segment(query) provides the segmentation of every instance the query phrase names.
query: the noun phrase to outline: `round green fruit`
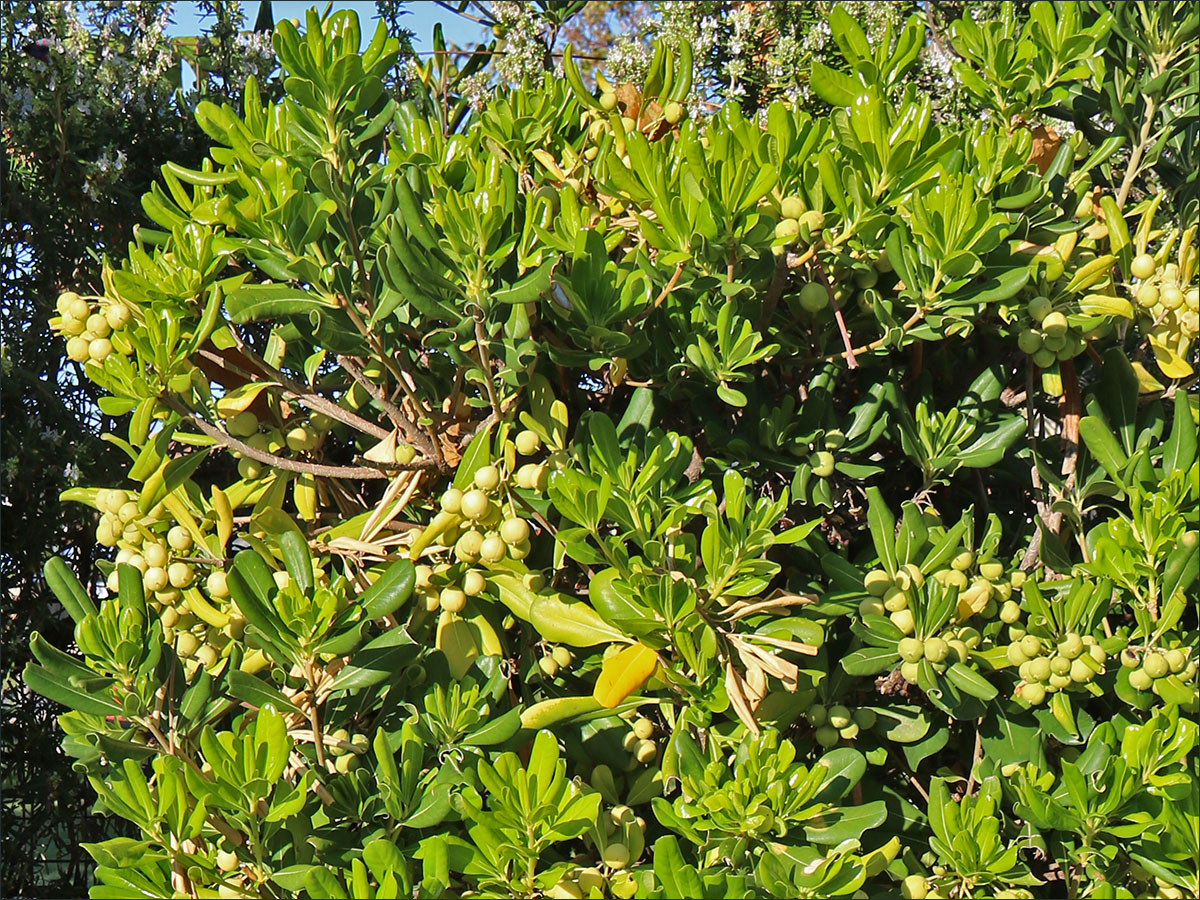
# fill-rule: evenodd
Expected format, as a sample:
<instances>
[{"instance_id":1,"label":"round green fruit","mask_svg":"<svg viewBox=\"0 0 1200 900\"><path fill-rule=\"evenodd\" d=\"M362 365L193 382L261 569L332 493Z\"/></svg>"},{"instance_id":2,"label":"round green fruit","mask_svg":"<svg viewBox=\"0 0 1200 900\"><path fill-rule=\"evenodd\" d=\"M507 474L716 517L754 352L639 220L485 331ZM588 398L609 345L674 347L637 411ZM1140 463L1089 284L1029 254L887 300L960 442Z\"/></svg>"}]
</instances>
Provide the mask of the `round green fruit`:
<instances>
[{"instance_id":1,"label":"round green fruit","mask_svg":"<svg viewBox=\"0 0 1200 900\"><path fill-rule=\"evenodd\" d=\"M837 729L827 724L817 729L814 735L815 739L820 746L827 749L833 746L838 742L840 736Z\"/></svg>"},{"instance_id":2,"label":"round green fruit","mask_svg":"<svg viewBox=\"0 0 1200 900\"><path fill-rule=\"evenodd\" d=\"M1058 651L1060 655L1068 659L1072 660L1081 655L1084 650L1084 644L1081 636L1076 633L1068 633L1058 645Z\"/></svg>"},{"instance_id":3,"label":"round green fruit","mask_svg":"<svg viewBox=\"0 0 1200 900\"><path fill-rule=\"evenodd\" d=\"M1022 652L1028 657L1032 658L1037 656L1041 653L1042 647L1040 640L1036 636L1027 634L1020 640Z\"/></svg>"},{"instance_id":4,"label":"round green fruit","mask_svg":"<svg viewBox=\"0 0 1200 900\"><path fill-rule=\"evenodd\" d=\"M912 611L908 609L904 609L891 613L889 618L892 622L900 631L906 635L911 635L915 629L915 623Z\"/></svg>"},{"instance_id":5,"label":"round green fruit","mask_svg":"<svg viewBox=\"0 0 1200 900\"><path fill-rule=\"evenodd\" d=\"M906 662L911 662L916 663L925 657L926 652L925 643L920 639L911 637L907 637L900 640L898 647L898 651L902 659Z\"/></svg>"},{"instance_id":6,"label":"round green fruit","mask_svg":"<svg viewBox=\"0 0 1200 900\"><path fill-rule=\"evenodd\" d=\"M822 284L815 282L810 282L803 287L799 294L799 303L806 312L815 313L827 307L829 303L829 293Z\"/></svg>"},{"instance_id":7,"label":"round green fruit","mask_svg":"<svg viewBox=\"0 0 1200 900\"><path fill-rule=\"evenodd\" d=\"M480 489L484 491L492 491L499 485L501 478L499 469L493 465L487 465L479 468L474 474L473 482Z\"/></svg>"},{"instance_id":8,"label":"round green fruit","mask_svg":"<svg viewBox=\"0 0 1200 900\"><path fill-rule=\"evenodd\" d=\"M1168 661L1162 654L1156 653L1147 653L1142 662L1142 668L1150 678L1155 679L1161 678L1169 674L1170 668Z\"/></svg>"},{"instance_id":9,"label":"round green fruit","mask_svg":"<svg viewBox=\"0 0 1200 900\"><path fill-rule=\"evenodd\" d=\"M851 712L846 706L838 704L829 709L828 718L828 724L837 729L844 729L851 721Z\"/></svg>"},{"instance_id":10,"label":"round green fruit","mask_svg":"<svg viewBox=\"0 0 1200 900\"><path fill-rule=\"evenodd\" d=\"M476 521L486 518L491 511L491 503L487 496L480 489L472 489L463 494L460 503L460 511L462 515L469 519Z\"/></svg>"},{"instance_id":11,"label":"round green fruit","mask_svg":"<svg viewBox=\"0 0 1200 900\"><path fill-rule=\"evenodd\" d=\"M939 637L934 637L924 641L924 658L933 663L940 663L944 661L949 653L949 645L945 640Z\"/></svg>"},{"instance_id":12,"label":"round green fruit","mask_svg":"<svg viewBox=\"0 0 1200 900\"><path fill-rule=\"evenodd\" d=\"M663 109L663 118L670 124L674 125L679 123L682 119L684 115L684 107L678 101L669 101Z\"/></svg>"},{"instance_id":13,"label":"round green fruit","mask_svg":"<svg viewBox=\"0 0 1200 900\"><path fill-rule=\"evenodd\" d=\"M1176 648L1168 651L1164 655L1169 667L1171 673L1178 673L1186 667L1187 663L1187 657L1183 650Z\"/></svg>"},{"instance_id":14,"label":"round green fruit","mask_svg":"<svg viewBox=\"0 0 1200 900\"><path fill-rule=\"evenodd\" d=\"M464 574L462 582L463 593L469 596L477 596L483 592L486 588L486 580L482 573L476 570L469 570Z\"/></svg>"},{"instance_id":15,"label":"round green fruit","mask_svg":"<svg viewBox=\"0 0 1200 900\"><path fill-rule=\"evenodd\" d=\"M864 579L864 585L867 592L873 596L878 597L882 596L894 585L891 577L884 569L876 569L867 573Z\"/></svg>"},{"instance_id":16,"label":"round green fruit","mask_svg":"<svg viewBox=\"0 0 1200 900\"><path fill-rule=\"evenodd\" d=\"M781 213L784 218L799 219L806 211L806 205L801 197L794 195L789 195L782 200L781 205Z\"/></svg>"},{"instance_id":17,"label":"round green fruit","mask_svg":"<svg viewBox=\"0 0 1200 900\"><path fill-rule=\"evenodd\" d=\"M557 662L552 655L545 655L539 659L538 664L539 669L546 677L553 678L557 674L559 666Z\"/></svg>"},{"instance_id":18,"label":"round green fruit","mask_svg":"<svg viewBox=\"0 0 1200 900\"><path fill-rule=\"evenodd\" d=\"M1046 694L1046 688L1040 683L1030 683L1023 685L1020 689L1020 695L1022 700L1033 706L1037 706L1044 702Z\"/></svg>"},{"instance_id":19,"label":"round green fruit","mask_svg":"<svg viewBox=\"0 0 1200 900\"><path fill-rule=\"evenodd\" d=\"M854 721L861 729L870 729L877 723L877 714L874 710L867 708L861 708L854 711L853 716Z\"/></svg>"},{"instance_id":20,"label":"round green fruit","mask_svg":"<svg viewBox=\"0 0 1200 900\"><path fill-rule=\"evenodd\" d=\"M807 710L806 717L811 725L818 728L827 724L828 720L828 710L823 704L815 704Z\"/></svg>"},{"instance_id":21,"label":"round green fruit","mask_svg":"<svg viewBox=\"0 0 1200 900\"><path fill-rule=\"evenodd\" d=\"M926 878L918 874L913 874L904 878L901 887L901 896L907 900L925 900L928 893Z\"/></svg>"},{"instance_id":22,"label":"round green fruit","mask_svg":"<svg viewBox=\"0 0 1200 900\"><path fill-rule=\"evenodd\" d=\"M1135 257L1131 262L1130 271L1132 276L1140 280L1144 280L1153 276L1157 268L1155 258L1149 254L1143 253Z\"/></svg>"},{"instance_id":23,"label":"round green fruit","mask_svg":"<svg viewBox=\"0 0 1200 900\"><path fill-rule=\"evenodd\" d=\"M867 598L860 602L858 609L861 616L874 615L884 615L886 612L884 605L878 598Z\"/></svg>"},{"instance_id":24,"label":"round green fruit","mask_svg":"<svg viewBox=\"0 0 1200 900\"><path fill-rule=\"evenodd\" d=\"M901 675L909 684L913 684L917 683L919 671L918 663L906 661L902 663L899 670Z\"/></svg>"},{"instance_id":25,"label":"round green fruit","mask_svg":"<svg viewBox=\"0 0 1200 900\"><path fill-rule=\"evenodd\" d=\"M611 111L616 108L618 101L616 94L612 92L605 92L600 95L599 101L602 108L606 111Z\"/></svg>"},{"instance_id":26,"label":"round green fruit","mask_svg":"<svg viewBox=\"0 0 1200 900\"><path fill-rule=\"evenodd\" d=\"M1129 677L1129 682L1130 686L1139 691L1146 691L1150 689L1155 679L1145 671L1144 667L1130 670Z\"/></svg>"},{"instance_id":27,"label":"round green fruit","mask_svg":"<svg viewBox=\"0 0 1200 900\"><path fill-rule=\"evenodd\" d=\"M439 604L442 609L454 614L461 613L465 607L466 603L466 596L465 592L459 589L451 587L447 587L442 589L439 595Z\"/></svg>"},{"instance_id":28,"label":"round green fruit","mask_svg":"<svg viewBox=\"0 0 1200 900\"><path fill-rule=\"evenodd\" d=\"M1046 657L1038 657L1029 661L1029 666L1028 673L1031 680L1038 682L1044 682L1048 680L1053 672L1053 667L1050 659Z\"/></svg>"},{"instance_id":29,"label":"round green fruit","mask_svg":"<svg viewBox=\"0 0 1200 900\"><path fill-rule=\"evenodd\" d=\"M1010 664L1014 666L1019 666L1028 660L1028 656L1024 653L1019 641L1015 641L1009 644L1006 650L1006 657Z\"/></svg>"},{"instance_id":30,"label":"round green fruit","mask_svg":"<svg viewBox=\"0 0 1200 900\"><path fill-rule=\"evenodd\" d=\"M521 544L530 538L530 529L528 524L524 519L514 517L504 520L499 530L500 536L505 543L509 545Z\"/></svg>"},{"instance_id":31,"label":"round green fruit","mask_svg":"<svg viewBox=\"0 0 1200 900\"><path fill-rule=\"evenodd\" d=\"M1039 296L1028 302L1027 311L1033 321L1041 322L1052 312L1053 306L1049 298L1043 296Z\"/></svg>"},{"instance_id":32,"label":"round green fruit","mask_svg":"<svg viewBox=\"0 0 1200 900\"><path fill-rule=\"evenodd\" d=\"M1056 675L1064 676L1069 674L1071 667L1071 660L1064 656L1057 654L1049 658L1051 672Z\"/></svg>"},{"instance_id":33,"label":"round green fruit","mask_svg":"<svg viewBox=\"0 0 1200 900\"><path fill-rule=\"evenodd\" d=\"M790 218L784 218L779 221L775 227L774 232L776 238L790 242L794 241L799 235L800 228L799 223L796 219Z\"/></svg>"},{"instance_id":34,"label":"round green fruit","mask_svg":"<svg viewBox=\"0 0 1200 900\"><path fill-rule=\"evenodd\" d=\"M833 474L835 466L835 460L833 455L827 451L818 451L811 456L809 461L815 476L822 478L826 478Z\"/></svg>"},{"instance_id":35,"label":"round green fruit","mask_svg":"<svg viewBox=\"0 0 1200 900\"><path fill-rule=\"evenodd\" d=\"M1018 346L1024 352L1031 355L1041 349L1043 344L1043 339L1040 333L1030 330L1025 330L1018 335Z\"/></svg>"},{"instance_id":36,"label":"round green fruit","mask_svg":"<svg viewBox=\"0 0 1200 900\"><path fill-rule=\"evenodd\" d=\"M487 562L492 563L498 562L504 558L508 551L508 546L502 538L497 535L493 535L484 539L480 546L479 554L481 559Z\"/></svg>"},{"instance_id":37,"label":"round green fruit","mask_svg":"<svg viewBox=\"0 0 1200 900\"><path fill-rule=\"evenodd\" d=\"M1059 312L1050 312L1042 322L1042 328L1047 337L1062 337L1066 335L1069 326L1068 321L1065 315Z\"/></svg>"},{"instance_id":38,"label":"round green fruit","mask_svg":"<svg viewBox=\"0 0 1200 900\"><path fill-rule=\"evenodd\" d=\"M516 436L515 443L516 449L519 454L523 456L529 456L537 453L541 446L541 440L538 434L530 430L523 430Z\"/></svg>"}]
</instances>

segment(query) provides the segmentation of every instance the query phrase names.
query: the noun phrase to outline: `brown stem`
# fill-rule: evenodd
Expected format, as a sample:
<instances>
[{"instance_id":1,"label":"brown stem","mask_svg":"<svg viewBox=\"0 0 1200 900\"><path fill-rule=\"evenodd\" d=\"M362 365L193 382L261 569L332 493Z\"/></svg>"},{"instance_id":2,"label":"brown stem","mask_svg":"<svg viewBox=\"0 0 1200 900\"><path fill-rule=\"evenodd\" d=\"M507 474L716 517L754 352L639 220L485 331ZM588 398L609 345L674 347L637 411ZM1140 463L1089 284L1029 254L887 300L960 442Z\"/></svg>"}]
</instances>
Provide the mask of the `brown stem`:
<instances>
[{"instance_id":1,"label":"brown stem","mask_svg":"<svg viewBox=\"0 0 1200 900\"><path fill-rule=\"evenodd\" d=\"M248 347L244 345L238 349L252 360L256 366L260 366L271 379L279 382L284 389L282 393L286 399L293 399L305 407L342 422L364 433L380 439L386 438L389 433L386 429L349 411L320 395L310 391L261 359ZM202 349L197 354L231 373L250 381L256 380L257 376L231 363L221 355Z\"/></svg>"},{"instance_id":2,"label":"brown stem","mask_svg":"<svg viewBox=\"0 0 1200 900\"><path fill-rule=\"evenodd\" d=\"M828 294L830 304L833 308L835 319L846 350L844 355L849 369L856 369L858 365L851 338L834 295L834 291L818 258L814 254L813 261L813 269Z\"/></svg>"},{"instance_id":3,"label":"brown stem","mask_svg":"<svg viewBox=\"0 0 1200 900\"><path fill-rule=\"evenodd\" d=\"M848 359L848 352L842 352L824 356L804 358L801 362L804 366L816 363L833 361L839 359ZM849 353L860 354L870 352L886 344L887 338L886 335L871 342L851 349ZM917 310L906 322L901 325L901 330L906 331L923 319L925 314L924 310Z\"/></svg>"},{"instance_id":4,"label":"brown stem","mask_svg":"<svg viewBox=\"0 0 1200 900\"><path fill-rule=\"evenodd\" d=\"M401 410L388 400L379 386L370 381L358 366L347 357L339 355L337 359L338 364L352 377L354 381L364 388L374 401L378 403L393 424L402 430L408 440L420 446L427 455L433 456L432 448L427 437L419 429ZM382 436L386 438L389 433L385 432Z\"/></svg>"},{"instance_id":5,"label":"brown stem","mask_svg":"<svg viewBox=\"0 0 1200 900\"><path fill-rule=\"evenodd\" d=\"M222 445L265 464L287 471L308 474L318 477L357 479L379 479L388 478L393 470L412 470L432 468L437 464L430 460L421 460L379 468L336 466L300 462L270 454L229 435L206 421L194 415L173 398L161 397L161 402L179 413L185 420Z\"/></svg>"}]
</instances>

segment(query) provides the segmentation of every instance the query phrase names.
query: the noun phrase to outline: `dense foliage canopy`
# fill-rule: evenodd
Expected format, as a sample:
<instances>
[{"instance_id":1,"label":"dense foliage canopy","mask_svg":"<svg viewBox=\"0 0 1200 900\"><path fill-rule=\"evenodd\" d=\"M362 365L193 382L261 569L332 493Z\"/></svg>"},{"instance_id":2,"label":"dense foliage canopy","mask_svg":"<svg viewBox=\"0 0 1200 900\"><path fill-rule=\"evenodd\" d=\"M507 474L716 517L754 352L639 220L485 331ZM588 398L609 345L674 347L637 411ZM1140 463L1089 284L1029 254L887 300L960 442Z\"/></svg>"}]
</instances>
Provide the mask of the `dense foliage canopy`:
<instances>
[{"instance_id":1,"label":"dense foliage canopy","mask_svg":"<svg viewBox=\"0 0 1200 900\"><path fill-rule=\"evenodd\" d=\"M659 36L641 80L585 83L568 51L560 69L479 99L454 89L481 64L436 57L400 103L390 94L398 48L382 26L361 52L358 19L344 11L274 31L284 94L270 100L251 78L240 106L200 102L195 119L215 145L199 167L170 162L141 204L153 223L102 270L103 292L63 292L52 323L122 429L105 437L129 456L126 481L66 492L95 510L107 588L92 596L54 559L45 576L76 624L77 658L35 635L27 685L67 706L64 743L108 810L141 833L92 845L101 896L646 896L1183 897L1197 893L1197 454L1193 351L1197 331L1196 12L1186 4L1038 4L1027 15L949 24L954 73L975 115L940 115L910 77L926 39L916 16L870 38L840 5L829 16L838 58L811 62L809 97L741 105L692 90L704 65L685 36Z\"/></svg>"}]
</instances>

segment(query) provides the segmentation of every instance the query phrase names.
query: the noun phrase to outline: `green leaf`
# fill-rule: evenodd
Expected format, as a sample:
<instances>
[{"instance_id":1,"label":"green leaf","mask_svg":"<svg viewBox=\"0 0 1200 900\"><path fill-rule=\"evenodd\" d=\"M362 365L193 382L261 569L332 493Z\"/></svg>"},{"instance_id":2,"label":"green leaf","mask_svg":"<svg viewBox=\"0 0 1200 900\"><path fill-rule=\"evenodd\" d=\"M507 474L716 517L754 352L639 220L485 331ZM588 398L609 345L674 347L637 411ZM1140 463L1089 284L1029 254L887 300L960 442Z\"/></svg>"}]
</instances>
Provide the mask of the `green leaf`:
<instances>
[{"instance_id":1,"label":"green leaf","mask_svg":"<svg viewBox=\"0 0 1200 900\"><path fill-rule=\"evenodd\" d=\"M822 825L805 825L805 836L814 843L829 845L839 844L843 841L862 836L866 831L882 824L888 814L883 800L877 800L850 807L844 807L826 811L820 815Z\"/></svg>"},{"instance_id":2,"label":"green leaf","mask_svg":"<svg viewBox=\"0 0 1200 900\"><path fill-rule=\"evenodd\" d=\"M236 288L225 299L226 310L231 320L236 323L281 317L306 316L313 312L335 309L335 305L304 290L281 284L250 284Z\"/></svg>"},{"instance_id":3,"label":"green leaf","mask_svg":"<svg viewBox=\"0 0 1200 900\"><path fill-rule=\"evenodd\" d=\"M810 84L814 92L829 105L837 107L847 107L853 104L862 88L852 77L829 67L814 59L810 72Z\"/></svg>"},{"instance_id":4,"label":"green leaf","mask_svg":"<svg viewBox=\"0 0 1200 900\"><path fill-rule=\"evenodd\" d=\"M22 677L29 689L70 709L93 715L108 716L124 716L123 710L118 704L102 696L78 689L60 681L43 667L30 662L26 664Z\"/></svg>"},{"instance_id":5,"label":"green leaf","mask_svg":"<svg viewBox=\"0 0 1200 900\"><path fill-rule=\"evenodd\" d=\"M272 706L279 710L305 715L304 711L274 687L256 676L239 670L232 670L226 677L226 682L231 695L256 707Z\"/></svg>"},{"instance_id":6,"label":"green leaf","mask_svg":"<svg viewBox=\"0 0 1200 900\"><path fill-rule=\"evenodd\" d=\"M872 538L880 563L889 574L894 576L898 568L895 547L895 536L896 526L895 519L880 491L876 486L867 487L868 511L868 521Z\"/></svg>"}]
</instances>

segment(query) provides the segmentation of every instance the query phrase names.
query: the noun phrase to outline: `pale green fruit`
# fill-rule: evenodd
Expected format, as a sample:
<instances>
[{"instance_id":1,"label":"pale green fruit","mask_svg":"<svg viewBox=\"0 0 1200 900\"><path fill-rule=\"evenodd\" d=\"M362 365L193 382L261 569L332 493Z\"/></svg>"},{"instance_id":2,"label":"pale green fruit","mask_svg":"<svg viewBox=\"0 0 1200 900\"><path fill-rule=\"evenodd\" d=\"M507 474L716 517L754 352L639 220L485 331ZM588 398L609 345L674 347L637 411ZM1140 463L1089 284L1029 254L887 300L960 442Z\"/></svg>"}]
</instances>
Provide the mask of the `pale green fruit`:
<instances>
[{"instance_id":1,"label":"pale green fruit","mask_svg":"<svg viewBox=\"0 0 1200 900\"><path fill-rule=\"evenodd\" d=\"M516 437L515 444L517 452L521 455L526 456L532 455L540 450L541 440L537 433L530 430L523 430Z\"/></svg>"},{"instance_id":2,"label":"pale green fruit","mask_svg":"<svg viewBox=\"0 0 1200 900\"><path fill-rule=\"evenodd\" d=\"M475 485L483 491L490 491L495 489L500 483L501 477L498 467L491 465L479 467L474 474L473 480Z\"/></svg>"},{"instance_id":3,"label":"pale green fruit","mask_svg":"<svg viewBox=\"0 0 1200 900\"><path fill-rule=\"evenodd\" d=\"M560 668L565 668L571 665L574 659L572 653L565 647L559 646L554 648L551 655Z\"/></svg>"},{"instance_id":4,"label":"pale green fruit","mask_svg":"<svg viewBox=\"0 0 1200 900\"><path fill-rule=\"evenodd\" d=\"M864 579L865 588L868 593L876 597L883 596L893 584L891 576L884 569L877 569L868 572Z\"/></svg>"},{"instance_id":5,"label":"pale green fruit","mask_svg":"<svg viewBox=\"0 0 1200 900\"><path fill-rule=\"evenodd\" d=\"M911 635L915 629L915 621L911 610L905 609L891 613L889 618L892 622L900 631L906 635Z\"/></svg>"},{"instance_id":6,"label":"pale green fruit","mask_svg":"<svg viewBox=\"0 0 1200 900\"><path fill-rule=\"evenodd\" d=\"M884 604L878 598L868 598L860 602L859 609L860 616L875 615L884 615L886 611Z\"/></svg>"},{"instance_id":7,"label":"pale green fruit","mask_svg":"<svg viewBox=\"0 0 1200 900\"><path fill-rule=\"evenodd\" d=\"M297 452L311 451L316 448L320 442L320 433L306 423L292 428L287 432L285 440L287 448Z\"/></svg>"},{"instance_id":8,"label":"pale green fruit","mask_svg":"<svg viewBox=\"0 0 1200 900\"><path fill-rule=\"evenodd\" d=\"M844 729L851 721L851 712L846 706L838 704L829 709L828 718L828 724L837 729Z\"/></svg>"},{"instance_id":9,"label":"pale green fruit","mask_svg":"<svg viewBox=\"0 0 1200 900\"><path fill-rule=\"evenodd\" d=\"M1029 667L1028 672L1029 676L1033 681L1044 682L1048 680L1053 672L1052 663L1047 657L1039 657L1029 661Z\"/></svg>"},{"instance_id":10,"label":"pale green fruit","mask_svg":"<svg viewBox=\"0 0 1200 900\"><path fill-rule=\"evenodd\" d=\"M1080 635L1073 633L1068 633L1058 645L1058 651L1060 655L1068 659L1072 660L1081 655L1084 650L1084 643Z\"/></svg>"},{"instance_id":11,"label":"pale green fruit","mask_svg":"<svg viewBox=\"0 0 1200 900\"><path fill-rule=\"evenodd\" d=\"M1144 280L1153 276L1157 268L1156 262L1153 256L1143 253L1135 257L1131 262L1130 271L1132 276L1140 280Z\"/></svg>"},{"instance_id":12,"label":"pale green fruit","mask_svg":"<svg viewBox=\"0 0 1200 900\"><path fill-rule=\"evenodd\" d=\"M500 536L505 543L511 545L523 543L530 538L530 529L528 524L524 519L514 517L505 520L501 525L499 530Z\"/></svg>"},{"instance_id":13,"label":"pale green fruit","mask_svg":"<svg viewBox=\"0 0 1200 900\"><path fill-rule=\"evenodd\" d=\"M499 535L492 535L484 539L480 546L479 553L480 558L487 562L492 563L502 560L508 554L508 547Z\"/></svg>"},{"instance_id":14,"label":"pale green fruit","mask_svg":"<svg viewBox=\"0 0 1200 900\"><path fill-rule=\"evenodd\" d=\"M195 574L192 566L188 564L180 562L174 562L168 567L167 572L169 581L172 586L179 589L185 589L191 586L195 580Z\"/></svg>"},{"instance_id":15,"label":"pale green fruit","mask_svg":"<svg viewBox=\"0 0 1200 900\"><path fill-rule=\"evenodd\" d=\"M1142 663L1142 668L1151 679L1156 679L1164 677L1169 673L1170 667L1166 658L1162 655L1158 653L1147 653Z\"/></svg>"},{"instance_id":16,"label":"pale green fruit","mask_svg":"<svg viewBox=\"0 0 1200 900\"><path fill-rule=\"evenodd\" d=\"M1046 694L1046 688L1040 683L1030 683L1022 686L1020 690L1020 697L1032 706L1037 706L1044 702Z\"/></svg>"},{"instance_id":17,"label":"pale green fruit","mask_svg":"<svg viewBox=\"0 0 1200 900\"><path fill-rule=\"evenodd\" d=\"M924 641L924 658L928 660L932 663L939 663L944 661L949 653L949 645L945 640L939 637L934 637Z\"/></svg>"},{"instance_id":18,"label":"pale green fruit","mask_svg":"<svg viewBox=\"0 0 1200 900\"><path fill-rule=\"evenodd\" d=\"M684 115L684 107L678 101L670 101L663 107L663 117L670 125L678 124L682 119Z\"/></svg>"},{"instance_id":19,"label":"pale green fruit","mask_svg":"<svg viewBox=\"0 0 1200 900\"><path fill-rule=\"evenodd\" d=\"M480 531L470 530L463 533L458 539L454 547L455 557L463 562L472 563L477 561L480 556L480 551L484 538Z\"/></svg>"},{"instance_id":20,"label":"pale green fruit","mask_svg":"<svg viewBox=\"0 0 1200 900\"><path fill-rule=\"evenodd\" d=\"M781 213L785 218L798 219L803 215L806 210L806 205L801 197L793 195L789 195L782 200L781 205Z\"/></svg>"},{"instance_id":21,"label":"pale green fruit","mask_svg":"<svg viewBox=\"0 0 1200 900\"><path fill-rule=\"evenodd\" d=\"M925 900L928 892L926 878L918 874L906 876L902 883L901 890L902 897L908 900Z\"/></svg>"},{"instance_id":22,"label":"pale green fruit","mask_svg":"<svg viewBox=\"0 0 1200 900\"><path fill-rule=\"evenodd\" d=\"M1004 568L1002 563L997 562L982 563L979 567L979 571L981 576L989 580L994 581L1003 577Z\"/></svg>"},{"instance_id":23,"label":"pale green fruit","mask_svg":"<svg viewBox=\"0 0 1200 900\"><path fill-rule=\"evenodd\" d=\"M1145 691L1150 689L1153 683L1154 678L1146 672L1144 668L1130 670L1129 681L1131 686L1140 691Z\"/></svg>"},{"instance_id":24,"label":"pale green fruit","mask_svg":"<svg viewBox=\"0 0 1200 900\"><path fill-rule=\"evenodd\" d=\"M1042 296L1038 296L1028 303L1027 310L1031 318L1037 322L1041 322L1052 312L1053 306L1049 298Z\"/></svg>"},{"instance_id":25,"label":"pale green fruit","mask_svg":"<svg viewBox=\"0 0 1200 900\"><path fill-rule=\"evenodd\" d=\"M827 451L818 451L811 456L809 461L815 476L822 478L826 478L833 474L835 467L835 459L833 455Z\"/></svg>"},{"instance_id":26,"label":"pale green fruit","mask_svg":"<svg viewBox=\"0 0 1200 900\"><path fill-rule=\"evenodd\" d=\"M258 431L259 421L256 415L248 410L236 414L226 420L226 429L231 436L244 438L252 436Z\"/></svg>"},{"instance_id":27,"label":"pale green fruit","mask_svg":"<svg viewBox=\"0 0 1200 900\"><path fill-rule=\"evenodd\" d=\"M462 612L466 604L466 594L461 590L452 587L442 588L442 590L439 595L439 604L442 609L455 614Z\"/></svg>"},{"instance_id":28,"label":"pale green fruit","mask_svg":"<svg viewBox=\"0 0 1200 900\"><path fill-rule=\"evenodd\" d=\"M1001 607L999 614L999 618L1006 624L1012 624L1019 620L1021 612L1020 606L1015 601L1007 600Z\"/></svg>"},{"instance_id":29,"label":"pale green fruit","mask_svg":"<svg viewBox=\"0 0 1200 900\"><path fill-rule=\"evenodd\" d=\"M492 507L491 502L482 490L472 489L462 495L460 506L460 513L467 518L477 521L485 518L490 514Z\"/></svg>"},{"instance_id":30,"label":"pale green fruit","mask_svg":"<svg viewBox=\"0 0 1200 900\"><path fill-rule=\"evenodd\" d=\"M483 592L486 588L486 580L482 573L476 570L469 570L464 574L462 584L463 592L468 596L477 596Z\"/></svg>"},{"instance_id":31,"label":"pale green fruit","mask_svg":"<svg viewBox=\"0 0 1200 900\"><path fill-rule=\"evenodd\" d=\"M633 723L632 730L639 740L647 740L653 737L655 730L653 723L648 719L644 717L640 717Z\"/></svg>"},{"instance_id":32,"label":"pale green fruit","mask_svg":"<svg viewBox=\"0 0 1200 900\"><path fill-rule=\"evenodd\" d=\"M193 545L193 539L191 534L188 529L180 525L176 525L169 530L167 536L167 541L171 548L180 553L184 553L190 550Z\"/></svg>"},{"instance_id":33,"label":"pale green fruit","mask_svg":"<svg viewBox=\"0 0 1200 900\"><path fill-rule=\"evenodd\" d=\"M819 728L827 723L828 719L828 709L823 705L818 703L810 707L806 713L806 717L812 726Z\"/></svg>"},{"instance_id":34,"label":"pale green fruit","mask_svg":"<svg viewBox=\"0 0 1200 900\"><path fill-rule=\"evenodd\" d=\"M165 567L167 562L168 555L166 547L161 542L143 542L142 553L149 567Z\"/></svg>"},{"instance_id":35,"label":"pale green fruit","mask_svg":"<svg viewBox=\"0 0 1200 900\"><path fill-rule=\"evenodd\" d=\"M798 221L793 218L784 218L777 223L774 230L775 237L790 242L798 236L800 231L800 226Z\"/></svg>"},{"instance_id":36,"label":"pale green fruit","mask_svg":"<svg viewBox=\"0 0 1200 900\"><path fill-rule=\"evenodd\" d=\"M621 843L614 843L606 845L601 855L602 860L605 865L611 868L620 869L624 868L630 861L630 853L628 847Z\"/></svg>"},{"instance_id":37,"label":"pale green fruit","mask_svg":"<svg viewBox=\"0 0 1200 900\"><path fill-rule=\"evenodd\" d=\"M167 587L169 582L167 571L160 566L152 566L147 568L143 576L143 583L145 590L153 592L162 590Z\"/></svg>"},{"instance_id":38,"label":"pale green fruit","mask_svg":"<svg viewBox=\"0 0 1200 900\"><path fill-rule=\"evenodd\" d=\"M1065 315L1059 312L1050 312L1042 322L1042 328L1047 337L1061 337L1065 335L1068 329L1068 321Z\"/></svg>"},{"instance_id":39,"label":"pale green fruit","mask_svg":"<svg viewBox=\"0 0 1200 900\"><path fill-rule=\"evenodd\" d=\"M1187 663L1187 657L1183 650L1176 648L1166 652L1165 657L1171 673L1178 673L1186 667Z\"/></svg>"}]
</instances>

